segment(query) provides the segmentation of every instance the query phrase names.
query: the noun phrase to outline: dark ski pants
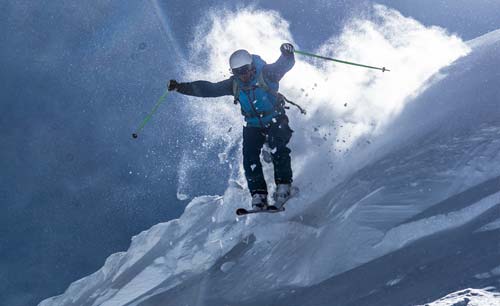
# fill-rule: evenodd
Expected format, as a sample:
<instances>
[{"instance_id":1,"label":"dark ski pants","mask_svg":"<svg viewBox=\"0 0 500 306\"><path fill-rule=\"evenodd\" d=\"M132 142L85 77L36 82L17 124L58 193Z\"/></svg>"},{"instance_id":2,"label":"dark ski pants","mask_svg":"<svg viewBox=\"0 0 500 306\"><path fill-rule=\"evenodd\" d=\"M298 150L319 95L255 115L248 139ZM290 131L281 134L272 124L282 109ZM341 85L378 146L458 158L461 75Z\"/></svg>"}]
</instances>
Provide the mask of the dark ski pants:
<instances>
[{"instance_id":1,"label":"dark ski pants","mask_svg":"<svg viewBox=\"0 0 500 306\"><path fill-rule=\"evenodd\" d=\"M271 149L271 153L274 170L274 178L276 184L292 183L292 174L290 153L291 151L287 146L293 133L288 124L288 119L286 115L283 115L278 118L266 128L250 127L244 127L243 132L243 164L248 185L251 195L258 193L267 194L267 185L264 177L260 157L261 149L266 141Z\"/></svg>"}]
</instances>

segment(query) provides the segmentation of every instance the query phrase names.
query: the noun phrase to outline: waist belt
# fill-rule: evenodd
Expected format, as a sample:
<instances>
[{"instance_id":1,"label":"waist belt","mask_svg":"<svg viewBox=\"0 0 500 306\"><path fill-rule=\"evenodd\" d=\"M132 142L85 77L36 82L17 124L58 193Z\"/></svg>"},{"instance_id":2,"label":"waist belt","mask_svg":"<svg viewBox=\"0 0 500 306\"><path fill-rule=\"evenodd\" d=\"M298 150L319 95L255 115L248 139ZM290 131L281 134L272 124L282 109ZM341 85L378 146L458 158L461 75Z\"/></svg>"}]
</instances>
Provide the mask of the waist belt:
<instances>
[{"instance_id":1,"label":"waist belt","mask_svg":"<svg viewBox=\"0 0 500 306\"><path fill-rule=\"evenodd\" d=\"M246 118L250 119L253 118L261 118L266 117L270 115L272 115L276 113L278 114L281 112L278 110L274 110L273 108L273 110L262 112L257 112L257 114L253 113L249 113L245 112L242 111L242 115Z\"/></svg>"}]
</instances>

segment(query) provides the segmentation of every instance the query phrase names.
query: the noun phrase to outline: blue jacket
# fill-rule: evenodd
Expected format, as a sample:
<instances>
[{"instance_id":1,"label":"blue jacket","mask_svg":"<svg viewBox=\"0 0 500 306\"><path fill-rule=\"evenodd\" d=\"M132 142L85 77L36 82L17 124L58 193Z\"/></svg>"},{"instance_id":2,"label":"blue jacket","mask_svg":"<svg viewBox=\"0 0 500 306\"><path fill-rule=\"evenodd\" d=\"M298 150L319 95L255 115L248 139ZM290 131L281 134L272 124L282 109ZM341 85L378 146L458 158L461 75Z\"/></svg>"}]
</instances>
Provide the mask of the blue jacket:
<instances>
[{"instance_id":1,"label":"blue jacket","mask_svg":"<svg viewBox=\"0 0 500 306\"><path fill-rule=\"evenodd\" d=\"M200 97L218 97L228 95L234 96L234 86L236 81L238 94L234 98L239 102L243 116L244 114L247 126L258 127L264 127L271 123L272 119L284 113L284 109L280 104L275 95L279 88L279 82L285 74L293 67L295 60L293 54L287 55L282 54L276 62L272 64L268 64L257 55L253 55L253 62L256 69L255 76L247 83L241 82L237 77L233 76L225 80L215 83L204 81L197 81L185 83L180 83L178 87L178 92L188 95ZM267 90L257 85L261 73L263 78L270 90Z\"/></svg>"}]
</instances>

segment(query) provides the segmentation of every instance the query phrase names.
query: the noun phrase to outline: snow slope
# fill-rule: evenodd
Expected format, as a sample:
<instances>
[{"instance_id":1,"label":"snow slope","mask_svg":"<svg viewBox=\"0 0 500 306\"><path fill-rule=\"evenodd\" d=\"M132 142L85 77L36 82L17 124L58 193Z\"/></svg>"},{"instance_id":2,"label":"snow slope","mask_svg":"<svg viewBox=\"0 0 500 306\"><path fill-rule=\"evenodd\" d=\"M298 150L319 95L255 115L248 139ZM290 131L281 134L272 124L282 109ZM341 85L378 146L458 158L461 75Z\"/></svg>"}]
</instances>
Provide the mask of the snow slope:
<instances>
[{"instance_id":1,"label":"snow slope","mask_svg":"<svg viewBox=\"0 0 500 306\"><path fill-rule=\"evenodd\" d=\"M207 196L193 199L180 219L157 225L135 236L127 252L113 254L99 271L72 284L64 294L42 301L40 305L330 305L407 305L425 302L431 297L438 298L446 293L470 287L466 284L497 286L500 278L496 272L499 262L498 227L500 196L500 75L499 68L500 32L496 31L471 42L472 52L443 70L427 83L426 89L413 98L385 133L350 157L364 165L346 172L345 178L318 197L308 195L306 182L297 180L303 191L298 198L290 201L285 213L235 218L234 210L248 201L247 191L233 181L223 196ZM498 295L491 295L490 300L498 300ZM418 279L425 274L427 279Z\"/></svg>"}]
</instances>

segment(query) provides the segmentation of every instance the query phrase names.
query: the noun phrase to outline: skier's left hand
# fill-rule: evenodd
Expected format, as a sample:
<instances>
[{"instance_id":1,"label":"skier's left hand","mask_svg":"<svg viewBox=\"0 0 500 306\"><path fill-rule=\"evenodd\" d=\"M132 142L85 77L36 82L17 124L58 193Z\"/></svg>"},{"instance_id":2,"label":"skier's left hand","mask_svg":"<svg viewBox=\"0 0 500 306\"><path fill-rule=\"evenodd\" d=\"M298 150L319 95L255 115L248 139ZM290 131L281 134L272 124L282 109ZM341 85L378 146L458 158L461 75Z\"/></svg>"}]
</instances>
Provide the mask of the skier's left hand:
<instances>
[{"instance_id":1,"label":"skier's left hand","mask_svg":"<svg viewBox=\"0 0 500 306\"><path fill-rule=\"evenodd\" d=\"M293 45L289 43L283 43L280 48L280 52L281 50L282 54L289 55L293 54L295 49Z\"/></svg>"},{"instance_id":2,"label":"skier's left hand","mask_svg":"<svg viewBox=\"0 0 500 306\"><path fill-rule=\"evenodd\" d=\"M169 81L168 86L168 91L176 91L178 88L179 83L175 80L173 79Z\"/></svg>"}]
</instances>

